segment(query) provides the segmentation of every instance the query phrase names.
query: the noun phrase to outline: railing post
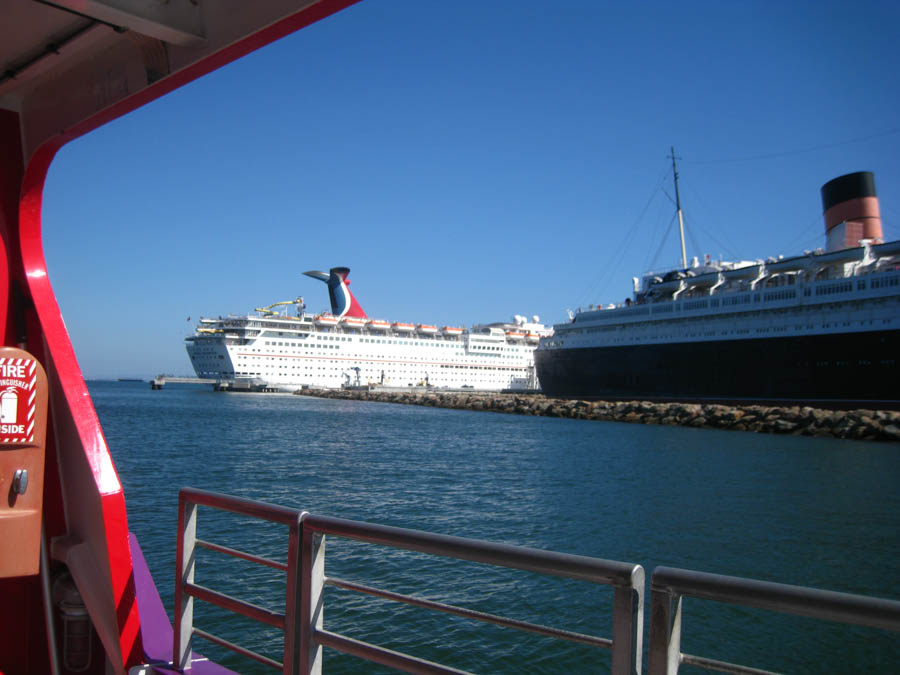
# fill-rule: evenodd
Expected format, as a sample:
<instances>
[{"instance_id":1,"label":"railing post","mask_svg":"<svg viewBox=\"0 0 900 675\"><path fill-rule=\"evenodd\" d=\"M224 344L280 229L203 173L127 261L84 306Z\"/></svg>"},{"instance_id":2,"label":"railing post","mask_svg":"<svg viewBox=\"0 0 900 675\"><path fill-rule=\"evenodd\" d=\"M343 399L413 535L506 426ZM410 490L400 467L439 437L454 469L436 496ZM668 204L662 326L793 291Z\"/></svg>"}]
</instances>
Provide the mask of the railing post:
<instances>
[{"instance_id":1,"label":"railing post","mask_svg":"<svg viewBox=\"0 0 900 675\"><path fill-rule=\"evenodd\" d=\"M283 657L284 673L291 675L299 675L300 671L301 622L299 618L302 606L302 573L301 556L302 522L307 512L298 513L297 521L290 526L289 541L286 597L285 606L284 651Z\"/></svg>"},{"instance_id":2,"label":"railing post","mask_svg":"<svg viewBox=\"0 0 900 675\"><path fill-rule=\"evenodd\" d=\"M195 550L198 506L180 496L178 521L179 535L177 543L176 568L174 632L173 657L175 667L182 671L191 667L192 636L193 626L193 597L183 591L185 583L193 583L195 570Z\"/></svg>"},{"instance_id":3,"label":"railing post","mask_svg":"<svg viewBox=\"0 0 900 675\"><path fill-rule=\"evenodd\" d=\"M611 672L616 675L641 675L644 592L645 580L644 569L637 564L632 572L631 584L627 586L615 586L613 604L613 640Z\"/></svg>"},{"instance_id":4,"label":"railing post","mask_svg":"<svg viewBox=\"0 0 900 675\"><path fill-rule=\"evenodd\" d=\"M648 658L648 675L677 675L681 659L680 642L681 638L682 596L673 592L667 588L657 588L651 584L651 603L650 642Z\"/></svg>"},{"instance_id":5,"label":"railing post","mask_svg":"<svg viewBox=\"0 0 900 675\"><path fill-rule=\"evenodd\" d=\"M301 675L322 675L322 647L313 638L313 630L322 628L324 616L324 585L325 539L324 535L313 532L308 527L302 527L301 565L301 595L298 607L300 639L299 650L300 671Z\"/></svg>"}]
</instances>

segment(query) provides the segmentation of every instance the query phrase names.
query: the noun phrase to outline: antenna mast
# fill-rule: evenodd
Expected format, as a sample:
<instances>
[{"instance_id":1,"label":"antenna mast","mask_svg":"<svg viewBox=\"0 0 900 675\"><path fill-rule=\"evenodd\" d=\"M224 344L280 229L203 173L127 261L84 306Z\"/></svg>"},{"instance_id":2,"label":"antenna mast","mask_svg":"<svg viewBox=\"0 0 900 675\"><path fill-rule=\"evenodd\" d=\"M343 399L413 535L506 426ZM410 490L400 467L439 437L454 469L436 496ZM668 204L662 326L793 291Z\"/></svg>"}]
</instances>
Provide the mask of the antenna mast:
<instances>
[{"instance_id":1,"label":"antenna mast","mask_svg":"<svg viewBox=\"0 0 900 675\"><path fill-rule=\"evenodd\" d=\"M687 266L684 232L683 216L681 207L678 180L678 175L676 163L676 159L680 159L675 156L674 148L672 145L671 150L671 156L673 168L674 182L676 201L677 212L679 223L680 236L682 260L682 268L686 270Z\"/></svg>"}]
</instances>

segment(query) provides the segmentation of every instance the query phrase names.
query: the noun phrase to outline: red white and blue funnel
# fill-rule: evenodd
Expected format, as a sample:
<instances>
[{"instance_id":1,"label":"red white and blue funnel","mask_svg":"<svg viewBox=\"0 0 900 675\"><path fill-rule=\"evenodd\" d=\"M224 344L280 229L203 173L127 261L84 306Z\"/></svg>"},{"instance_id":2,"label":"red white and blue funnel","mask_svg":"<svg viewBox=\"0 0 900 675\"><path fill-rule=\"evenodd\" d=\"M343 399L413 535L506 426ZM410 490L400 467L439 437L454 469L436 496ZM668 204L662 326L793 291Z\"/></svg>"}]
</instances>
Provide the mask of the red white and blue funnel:
<instances>
[{"instance_id":1,"label":"red white and blue funnel","mask_svg":"<svg viewBox=\"0 0 900 675\"><path fill-rule=\"evenodd\" d=\"M350 282L348 278L349 268L345 267L330 268L330 274L315 270L304 272L305 275L321 280L328 285L332 314L339 318L346 316L367 318L366 314L348 288Z\"/></svg>"}]
</instances>

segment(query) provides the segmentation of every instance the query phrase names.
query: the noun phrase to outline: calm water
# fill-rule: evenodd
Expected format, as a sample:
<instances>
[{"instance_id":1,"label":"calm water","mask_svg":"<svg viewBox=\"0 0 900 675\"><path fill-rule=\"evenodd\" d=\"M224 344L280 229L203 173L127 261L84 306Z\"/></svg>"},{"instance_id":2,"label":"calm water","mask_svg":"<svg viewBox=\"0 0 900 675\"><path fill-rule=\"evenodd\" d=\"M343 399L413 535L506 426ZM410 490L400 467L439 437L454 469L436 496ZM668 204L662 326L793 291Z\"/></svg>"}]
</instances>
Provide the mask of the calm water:
<instances>
[{"instance_id":1,"label":"calm water","mask_svg":"<svg viewBox=\"0 0 900 675\"><path fill-rule=\"evenodd\" d=\"M303 508L315 513L638 563L650 573L659 564L900 599L900 447L893 445L518 416L275 395L218 394L197 387L169 385L162 392L151 392L148 383L96 383L89 387L125 491L131 529L137 534L168 611L172 608L178 488L192 486ZM328 540L327 574L513 617L611 637L610 592L607 588ZM325 628L475 672L607 672L610 653L489 627L329 589L326 595ZM895 672L900 666L900 636L686 599L683 646L685 652L789 672ZM251 601L277 605L284 586L271 574L205 551L198 564L197 582L237 592ZM277 555L287 546L284 535L201 510L199 537ZM279 658L281 645L269 630L224 620L214 611L198 612L197 625ZM325 650L326 672L375 672L375 667ZM254 664L225 658L240 672L272 672ZM216 649L200 643L200 650L219 659Z\"/></svg>"}]
</instances>

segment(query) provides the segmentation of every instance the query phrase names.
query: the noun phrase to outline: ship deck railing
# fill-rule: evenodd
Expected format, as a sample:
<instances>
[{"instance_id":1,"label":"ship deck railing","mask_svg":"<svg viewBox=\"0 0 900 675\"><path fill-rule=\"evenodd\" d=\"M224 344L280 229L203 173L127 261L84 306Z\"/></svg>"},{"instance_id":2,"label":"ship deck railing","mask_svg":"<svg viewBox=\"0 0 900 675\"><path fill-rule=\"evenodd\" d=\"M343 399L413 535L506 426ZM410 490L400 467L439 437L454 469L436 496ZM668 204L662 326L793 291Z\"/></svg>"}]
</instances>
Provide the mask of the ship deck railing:
<instances>
[{"instance_id":1,"label":"ship deck railing","mask_svg":"<svg viewBox=\"0 0 900 675\"><path fill-rule=\"evenodd\" d=\"M900 602L891 600L805 587L660 566L655 568L651 580L650 637L648 660L648 675L673 675L684 664L712 671L753 675L773 675L770 671L681 652L683 598L688 597L800 616L900 632Z\"/></svg>"},{"instance_id":2,"label":"ship deck railing","mask_svg":"<svg viewBox=\"0 0 900 675\"><path fill-rule=\"evenodd\" d=\"M321 673L323 647L406 672L423 673L455 673L466 672L326 630L323 626L324 588L330 586L486 623L611 650L612 672L638 674L641 670L644 574L640 565L560 553L311 514L304 511L186 487L179 494L179 532L176 563L177 579L175 590L174 665L183 670L191 667L192 639L198 636L284 673ZM607 585L613 589L613 635L611 639L513 619L414 596L383 590L353 581L324 576L325 535L416 552ZM268 609L194 583L199 547L280 570L286 574L285 612ZM197 516L200 505L277 523L289 528L287 563L283 563L197 538ZM283 661L279 662L192 625L195 598L284 631Z\"/></svg>"},{"instance_id":3,"label":"ship deck railing","mask_svg":"<svg viewBox=\"0 0 900 675\"><path fill-rule=\"evenodd\" d=\"M301 510L186 487L180 491L175 597L174 666L182 671L191 667L192 638L200 637L284 673L321 673L323 647L402 671L416 673L459 673L463 671L362 641L323 628L324 588L329 586L486 623L611 650L610 672L616 675L638 675L642 670L645 577L642 565L560 553L311 514ZM613 593L611 639L503 617L325 575L325 536L611 586ZM682 664L720 672L761 674L769 671L681 652L683 597L688 597L900 632L900 601L892 600L658 566L652 575L648 674L674 675ZM268 609L194 583L199 548L209 550L279 570L286 575L284 612ZM285 563L197 538L197 513L200 506L276 523L288 528L288 549ZM274 627L283 633L282 662L258 653L192 625L195 599Z\"/></svg>"}]
</instances>

